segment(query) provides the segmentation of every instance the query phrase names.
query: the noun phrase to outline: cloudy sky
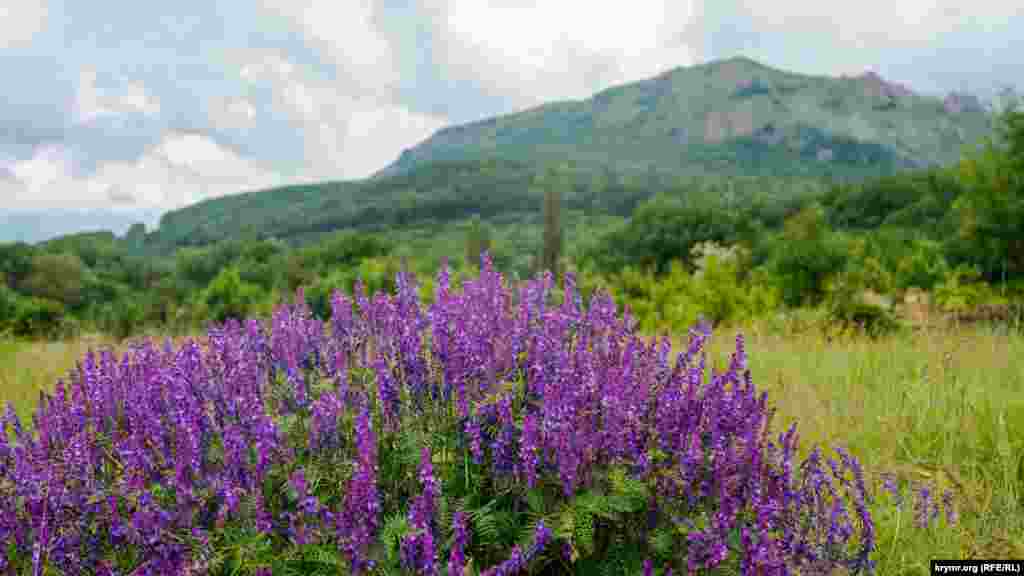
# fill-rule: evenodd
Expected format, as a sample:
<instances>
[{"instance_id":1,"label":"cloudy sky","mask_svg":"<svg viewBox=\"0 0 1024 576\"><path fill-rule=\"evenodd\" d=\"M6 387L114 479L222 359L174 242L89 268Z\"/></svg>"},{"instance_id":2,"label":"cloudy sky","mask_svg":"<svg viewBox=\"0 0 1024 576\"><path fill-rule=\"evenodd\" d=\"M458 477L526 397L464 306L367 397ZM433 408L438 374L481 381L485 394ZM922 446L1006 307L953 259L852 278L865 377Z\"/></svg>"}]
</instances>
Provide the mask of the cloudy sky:
<instances>
[{"instance_id":1,"label":"cloudy sky","mask_svg":"<svg viewBox=\"0 0 1024 576\"><path fill-rule=\"evenodd\" d=\"M812 74L859 74L869 69L921 92L971 91L987 97L1004 84L1024 86L1021 62L1024 46L1024 4L1015 0L868 0L814 3L799 0L633 0L627 2L490 0L311 0L130 2L98 0L0 0L0 72L4 78L0 108L0 210L88 209L153 214L214 196L281 184L366 177L442 126L520 110L549 100L585 97L610 85L650 77L672 67L742 54L776 67Z\"/></svg>"}]
</instances>

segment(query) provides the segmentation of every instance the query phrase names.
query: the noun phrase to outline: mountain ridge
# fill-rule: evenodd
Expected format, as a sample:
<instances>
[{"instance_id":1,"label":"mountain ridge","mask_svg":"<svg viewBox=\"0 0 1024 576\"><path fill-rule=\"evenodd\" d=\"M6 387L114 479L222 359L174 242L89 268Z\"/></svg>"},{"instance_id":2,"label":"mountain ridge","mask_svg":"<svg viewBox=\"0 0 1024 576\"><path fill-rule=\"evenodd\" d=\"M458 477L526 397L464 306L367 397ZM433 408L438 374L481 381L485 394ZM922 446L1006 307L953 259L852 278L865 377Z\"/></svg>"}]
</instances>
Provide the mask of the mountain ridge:
<instances>
[{"instance_id":1,"label":"mountain ridge","mask_svg":"<svg viewBox=\"0 0 1024 576\"><path fill-rule=\"evenodd\" d=\"M694 172L705 167L701 148L735 145L783 146L823 162L841 162L858 154L844 156L828 145L830 139L847 148L858 143L881 146L895 170L954 162L962 146L973 142L991 129L991 116L974 96L953 92L943 98L919 93L870 71L856 76L828 76L804 74L771 67L744 55L692 65L675 67L653 77L603 89L584 99L553 101L512 113L442 128L417 145L403 150L396 160L370 177L378 179L397 174L423 163L495 157L524 161L573 157L584 164L599 164L603 157L626 160L638 168ZM820 142L808 151L803 142L810 134Z\"/></svg>"},{"instance_id":2,"label":"mountain ridge","mask_svg":"<svg viewBox=\"0 0 1024 576\"><path fill-rule=\"evenodd\" d=\"M858 180L957 161L963 147L991 134L993 117L970 95L924 96L873 73L841 77L813 76L776 69L743 56L686 67L677 67L641 81L607 88L583 100L552 102L518 112L443 128L399 156L398 160L368 179L285 186L222 196L162 214L158 228L147 236L147 243L162 251L245 236L274 237L297 242L339 229L444 225L478 212L484 218L539 211L545 186L561 186L565 207L627 215L636 204L660 190L703 186L696 181L738 177L761 180L775 198L795 193L807 182ZM549 168L561 175L549 180Z\"/></svg>"}]
</instances>

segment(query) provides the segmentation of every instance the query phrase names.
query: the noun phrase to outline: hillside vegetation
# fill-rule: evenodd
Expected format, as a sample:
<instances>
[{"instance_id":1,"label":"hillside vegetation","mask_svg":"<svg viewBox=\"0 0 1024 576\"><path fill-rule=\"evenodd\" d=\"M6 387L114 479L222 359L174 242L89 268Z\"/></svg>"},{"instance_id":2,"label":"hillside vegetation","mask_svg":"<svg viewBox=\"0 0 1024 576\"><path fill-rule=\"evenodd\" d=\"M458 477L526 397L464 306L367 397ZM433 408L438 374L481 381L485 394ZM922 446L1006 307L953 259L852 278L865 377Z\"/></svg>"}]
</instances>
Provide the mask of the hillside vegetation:
<instances>
[{"instance_id":1,"label":"hillside vegetation","mask_svg":"<svg viewBox=\"0 0 1024 576\"><path fill-rule=\"evenodd\" d=\"M1021 187L1021 112L1009 107L1000 117L999 133L952 165L845 183L768 177L641 178L607 172L588 174L550 167L540 172L521 164L491 162L433 165L372 183L383 196L405 200L376 201L356 185L338 184L361 201L347 205L351 220L333 221L332 209L314 210L323 220L298 216L325 199L315 188L297 188L289 194L266 192L216 200L165 216L165 225L150 235L139 225L120 238L108 233L70 235L34 246L21 243L0 245L0 262L5 278L0 303L6 329L20 335L70 333L87 326L126 335L145 326L197 327L207 320L269 310L270 303L303 284L321 304L332 287L350 289L358 276L379 287L390 287L403 258L418 275L433 275L442 257L450 257L455 270L473 274L479 250L488 247L499 270L522 279L545 269L578 271L585 295L600 284L610 289L621 307L629 302L646 326L679 330L702 315L720 324L756 311L806 307L825 309L839 324L893 326L894 305L914 290L933 293L930 300L946 314L963 314L987 306L1002 320L1014 318L1024 265ZM545 247L545 196L553 194L557 245ZM418 198L412 190L439 190L447 182L448 195ZM859 301L865 291L883 296L881 308ZM731 284L739 301L715 303ZM244 219L257 211L278 225ZM296 213L295 226L274 217ZM251 202L251 211L233 211L238 202ZM490 184L491 195L473 195ZM189 246L205 237L211 243Z\"/></svg>"},{"instance_id":2,"label":"hillside vegetation","mask_svg":"<svg viewBox=\"0 0 1024 576\"><path fill-rule=\"evenodd\" d=\"M166 252L180 245L199 245L250 234L301 243L329 231L348 227L373 228L444 223L479 215L485 217L538 211L543 189L559 184L567 208L627 216L637 204L659 190L706 188L723 177L736 177L774 198L789 195L823 179L846 182L957 162L963 148L992 133L993 116L973 98L953 93L944 100L915 93L872 74L840 78L800 75L774 69L742 57L668 71L649 80L612 87L582 101L550 103L514 114L448 127L401 154L397 161L369 180L294 186L221 197L166 214L148 241L155 250Z\"/></svg>"}]
</instances>

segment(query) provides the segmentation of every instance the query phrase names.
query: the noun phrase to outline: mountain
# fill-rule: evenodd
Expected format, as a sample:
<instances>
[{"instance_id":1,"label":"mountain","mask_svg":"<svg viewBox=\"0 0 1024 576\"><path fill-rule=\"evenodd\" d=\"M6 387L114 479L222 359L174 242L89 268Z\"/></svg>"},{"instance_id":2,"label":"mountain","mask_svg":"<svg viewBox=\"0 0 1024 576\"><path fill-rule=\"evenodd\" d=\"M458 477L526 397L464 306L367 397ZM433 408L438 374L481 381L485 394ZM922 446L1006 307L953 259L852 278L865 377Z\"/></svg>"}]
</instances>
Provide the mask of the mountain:
<instances>
[{"instance_id":1,"label":"mountain","mask_svg":"<svg viewBox=\"0 0 1024 576\"><path fill-rule=\"evenodd\" d=\"M641 201L664 189L722 188L713 183L723 177L748 179L744 186L776 199L795 195L826 176L846 181L957 161L962 148L991 133L993 118L973 96L954 93L944 99L920 94L870 73L854 77L805 76L771 68L747 58L734 58L671 70L651 79L613 87L582 101L554 102L517 113L442 129L403 154L392 164L366 180L293 186L224 196L163 214L158 229L147 237L147 244L164 252L183 245L199 245L243 236L276 237L297 244L339 228L433 226L479 214L482 218L514 218L513 214L539 212L545 186L559 185L566 209L626 215ZM560 167L553 182L547 169Z\"/></svg>"},{"instance_id":2,"label":"mountain","mask_svg":"<svg viewBox=\"0 0 1024 576\"><path fill-rule=\"evenodd\" d=\"M855 77L808 76L774 69L743 56L694 66L676 68L650 79L613 87L584 100L553 102L517 113L441 129L419 145L403 151L397 160L373 176L377 178L395 175L432 162L494 157L531 163L548 161L594 167L611 165L618 169L658 170L679 174L715 173L871 175L956 161L963 145L973 143L991 130L991 117L974 97L955 93L944 99L918 94L871 72Z\"/></svg>"}]
</instances>

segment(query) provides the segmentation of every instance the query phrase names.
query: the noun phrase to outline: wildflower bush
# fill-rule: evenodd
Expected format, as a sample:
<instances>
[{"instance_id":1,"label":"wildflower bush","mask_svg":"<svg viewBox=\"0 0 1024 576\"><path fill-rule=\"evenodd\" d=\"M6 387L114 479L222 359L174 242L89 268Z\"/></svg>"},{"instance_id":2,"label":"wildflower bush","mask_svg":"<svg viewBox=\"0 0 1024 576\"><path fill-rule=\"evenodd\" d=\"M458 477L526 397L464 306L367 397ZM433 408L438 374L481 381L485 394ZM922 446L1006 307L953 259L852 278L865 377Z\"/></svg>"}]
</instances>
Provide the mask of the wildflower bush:
<instances>
[{"instance_id":1,"label":"wildflower bush","mask_svg":"<svg viewBox=\"0 0 1024 576\"><path fill-rule=\"evenodd\" d=\"M858 459L838 447L834 459L815 448L800 462L795 424L780 434L771 430L772 409L753 381L740 335L725 371L713 370L703 350L711 328L698 325L671 365L669 339L646 343L637 336L629 312L620 318L609 295L599 291L583 309L571 273L565 276L562 305L547 304L551 275L536 278L520 289L516 302L484 254L479 275L453 292L446 265L437 274L433 305L421 307L411 275L399 273L396 294L333 293L329 325L313 317L299 288L294 303L277 306L269 324L232 320L210 329L206 345L140 342L118 359L111 351L89 352L52 394L43 394L28 429L8 407L0 440L0 570L18 574L563 574L639 573L786 574L870 573L876 535Z\"/></svg>"}]
</instances>

